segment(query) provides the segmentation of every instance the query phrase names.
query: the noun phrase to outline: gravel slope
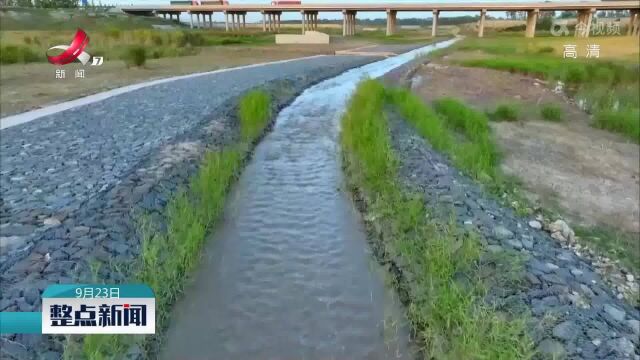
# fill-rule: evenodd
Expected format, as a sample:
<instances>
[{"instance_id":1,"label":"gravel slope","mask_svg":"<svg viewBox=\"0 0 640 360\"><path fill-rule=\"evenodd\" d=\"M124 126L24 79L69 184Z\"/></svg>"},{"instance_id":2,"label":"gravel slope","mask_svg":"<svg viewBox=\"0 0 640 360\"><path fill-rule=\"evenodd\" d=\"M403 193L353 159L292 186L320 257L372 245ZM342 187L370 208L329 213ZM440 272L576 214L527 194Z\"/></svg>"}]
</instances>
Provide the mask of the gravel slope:
<instances>
[{"instance_id":1,"label":"gravel slope","mask_svg":"<svg viewBox=\"0 0 640 360\"><path fill-rule=\"evenodd\" d=\"M561 247L559 243L542 230L533 229L528 225L529 219L520 218L510 209L502 207L470 179L462 174L443 156L437 152L402 119L397 114L389 114L393 145L399 157L401 178L406 185L424 195L425 202L428 208L443 209L442 216L447 216L449 207L454 209L459 226L475 229L486 239L488 252L518 251L525 259L525 282L522 289L494 289L487 300L498 305L501 310L523 313L530 312L533 317L531 331L539 353L544 358L597 359L639 359L640 312L623 301L616 298L611 290L604 283L591 264L575 255L572 250Z\"/></svg>"},{"instance_id":2,"label":"gravel slope","mask_svg":"<svg viewBox=\"0 0 640 360\"><path fill-rule=\"evenodd\" d=\"M312 84L356 66L378 60L374 57L348 56L327 56L232 71L156 85L1 130L0 197L0 291L0 311L40 311L40 294L48 284L90 281L96 270L98 279L110 282L122 280L128 266L138 253L139 239L135 231L134 220L139 212L159 212L173 192L187 181L189 174L195 171L201 154L208 148L217 147L233 141L236 134L235 105L239 96L249 89L260 86L281 94L275 98L281 108L300 92ZM55 357L62 349L42 336L14 336L2 339L2 357L31 358L33 350ZM98 263L104 264L99 269L90 267Z\"/></svg>"}]
</instances>

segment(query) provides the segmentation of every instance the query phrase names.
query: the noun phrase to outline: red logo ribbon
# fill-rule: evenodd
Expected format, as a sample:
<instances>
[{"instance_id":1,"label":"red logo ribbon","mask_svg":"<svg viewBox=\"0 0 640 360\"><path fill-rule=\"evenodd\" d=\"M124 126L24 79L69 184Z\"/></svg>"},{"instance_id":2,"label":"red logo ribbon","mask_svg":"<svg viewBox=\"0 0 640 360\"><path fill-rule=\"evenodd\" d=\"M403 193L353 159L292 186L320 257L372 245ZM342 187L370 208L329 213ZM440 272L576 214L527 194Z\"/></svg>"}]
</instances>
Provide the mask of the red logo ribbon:
<instances>
[{"instance_id":1,"label":"red logo ribbon","mask_svg":"<svg viewBox=\"0 0 640 360\"><path fill-rule=\"evenodd\" d=\"M83 30L78 28L78 29L70 45L69 46L63 45L54 46L48 50L57 49L65 50L61 54L54 56L47 55L48 60L51 64L58 65L63 65L68 64L77 59L84 65L90 60L91 56L84 51L89 42L89 37Z\"/></svg>"}]
</instances>

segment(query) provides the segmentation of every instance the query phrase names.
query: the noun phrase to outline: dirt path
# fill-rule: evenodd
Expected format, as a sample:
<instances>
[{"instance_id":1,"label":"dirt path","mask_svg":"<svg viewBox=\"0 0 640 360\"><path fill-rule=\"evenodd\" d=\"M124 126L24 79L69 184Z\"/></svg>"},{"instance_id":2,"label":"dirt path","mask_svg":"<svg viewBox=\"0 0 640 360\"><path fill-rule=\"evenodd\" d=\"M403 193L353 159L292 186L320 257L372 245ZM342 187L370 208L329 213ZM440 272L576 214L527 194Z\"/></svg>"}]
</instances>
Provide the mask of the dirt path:
<instances>
[{"instance_id":1,"label":"dirt path","mask_svg":"<svg viewBox=\"0 0 640 360\"><path fill-rule=\"evenodd\" d=\"M640 162L640 148L619 136L590 127L588 115L571 105L540 81L526 76L486 69L431 64L420 67L412 81L412 88L428 101L445 96L459 98L481 110L493 110L498 103L517 103L521 110L522 121L491 123L498 143L504 154L502 166L505 173L516 176L523 181L531 199L545 207L557 208L577 223L588 226L605 225L631 233L640 233L640 213L638 200L640 196L640 174L638 166ZM541 104L552 103L562 107L566 118L561 124L542 121L540 110Z\"/></svg>"}]
</instances>

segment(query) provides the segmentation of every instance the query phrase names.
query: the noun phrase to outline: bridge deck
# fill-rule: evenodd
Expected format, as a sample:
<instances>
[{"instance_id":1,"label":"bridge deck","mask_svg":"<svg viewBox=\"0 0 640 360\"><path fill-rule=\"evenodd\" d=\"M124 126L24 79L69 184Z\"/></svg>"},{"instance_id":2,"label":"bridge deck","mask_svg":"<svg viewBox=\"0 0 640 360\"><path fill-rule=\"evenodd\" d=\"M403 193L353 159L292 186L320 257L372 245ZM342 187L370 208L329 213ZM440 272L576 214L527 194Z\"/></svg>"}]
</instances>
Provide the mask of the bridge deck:
<instances>
[{"instance_id":1,"label":"bridge deck","mask_svg":"<svg viewBox=\"0 0 640 360\"><path fill-rule=\"evenodd\" d=\"M377 12L390 10L397 11L479 11L483 10L490 11L517 11L538 9L542 11L547 10L583 10L587 9L606 10L621 10L640 9L640 1L615 1L601 2L596 1L592 2L579 2L557 3L543 2L511 3L507 2L499 3L492 2L482 3L478 2L474 3L393 3L371 4L313 4L291 5L269 5L255 4L205 5L135 6L121 7L125 12L170 11L174 12L203 11L212 11L216 12L227 11L231 12L238 11L256 12L265 11L282 11L286 12L305 11L316 11L337 12L345 10L364 12Z\"/></svg>"}]
</instances>

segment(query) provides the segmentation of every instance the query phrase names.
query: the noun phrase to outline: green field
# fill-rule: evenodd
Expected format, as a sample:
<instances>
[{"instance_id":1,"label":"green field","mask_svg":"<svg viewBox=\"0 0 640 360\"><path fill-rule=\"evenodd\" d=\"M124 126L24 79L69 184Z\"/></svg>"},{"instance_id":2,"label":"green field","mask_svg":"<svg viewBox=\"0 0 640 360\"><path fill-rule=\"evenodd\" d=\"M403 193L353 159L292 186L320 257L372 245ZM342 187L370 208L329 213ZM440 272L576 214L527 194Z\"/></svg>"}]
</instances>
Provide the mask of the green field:
<instances>
[{"instance_id":1,"label":"green field","mask_svg":"<svg viewBox=\"0 0 640 360\"><path fill-rule=\"evenodd\" d=\"M594 115L593 126L621 134L640 144L640 65L638 61L638 46L637 39L630 37L613 37L590 40L567 38L546 37L527 39L500 36L486 39L467 38L439 55L458 53L452 62L463 66L480 67L526 74L555 82L560 81L564 83L565 91L573 98L584 101L587 111ZM575 43L580 52L578 59L567 59L563 57L564 43ZM589 42L600 44L601 58L587 58L584 49Z\"/></svg>"}]
</instances>

